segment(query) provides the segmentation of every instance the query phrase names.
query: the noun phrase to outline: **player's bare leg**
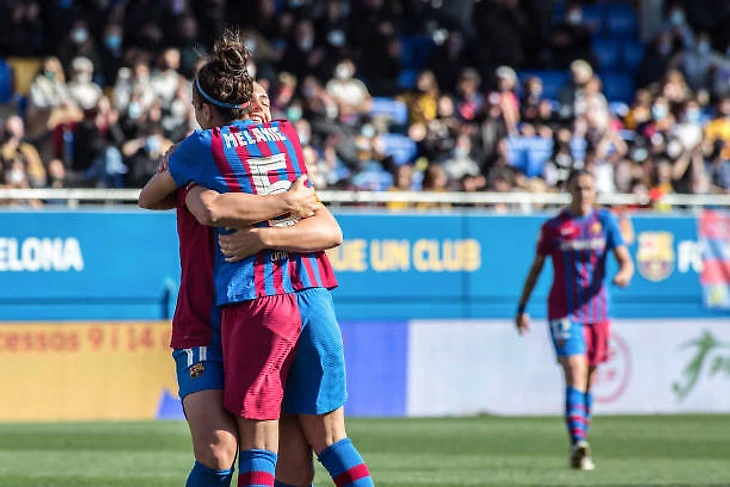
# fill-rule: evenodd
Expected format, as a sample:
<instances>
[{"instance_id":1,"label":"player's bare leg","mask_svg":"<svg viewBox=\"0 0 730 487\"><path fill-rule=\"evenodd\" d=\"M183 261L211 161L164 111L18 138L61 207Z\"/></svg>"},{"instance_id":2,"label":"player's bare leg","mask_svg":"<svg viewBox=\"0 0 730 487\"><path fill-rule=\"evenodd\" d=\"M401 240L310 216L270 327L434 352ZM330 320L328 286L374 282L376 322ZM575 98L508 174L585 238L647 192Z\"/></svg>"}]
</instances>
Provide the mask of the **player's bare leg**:
<instances>
[{"instance_id":1,"label":"player's bare leg","mask_svg":"<svg viewBox=\"0 0 730 487\"><path fill-rule=\"evenodd\" d=\"M197 464L188 480L187 487L197 487L207 482L200 477L228 477L229 482L238 449L238 438L235 420L223 407L223 390L206 390L187 395L183 400L183 406L191 433L194 453Z\"/></svg>"},{"instance_id":2,"label":"player's bare leg","mask_svg":"<svg viewBox=\"0 0 730 487\"><path fill-rule=\"evenodd\" d=\"M279 458L276 468L276 480L278 484L296 487L310 487L314 478L314 470L312 448L307 442L297 415L282 415L279 422L279 434L280 438L279 449Z\"/></svg>"},{"instance_id":3,"label":"player's bare leg","mask_svg":"<svg viewBox=\"0 0 730 487\"><path fill-rule=\"evenodd\" d=\"M586 423L584 398L588 381L588 373L589 369L587 358L584 354L560 357L559 360L564 372L567 393L566 404L566 417L572 445L570 464L572 468L591 471L594 467L590 454L590 446L585 438Z\"/></svg>"}]
</instances>

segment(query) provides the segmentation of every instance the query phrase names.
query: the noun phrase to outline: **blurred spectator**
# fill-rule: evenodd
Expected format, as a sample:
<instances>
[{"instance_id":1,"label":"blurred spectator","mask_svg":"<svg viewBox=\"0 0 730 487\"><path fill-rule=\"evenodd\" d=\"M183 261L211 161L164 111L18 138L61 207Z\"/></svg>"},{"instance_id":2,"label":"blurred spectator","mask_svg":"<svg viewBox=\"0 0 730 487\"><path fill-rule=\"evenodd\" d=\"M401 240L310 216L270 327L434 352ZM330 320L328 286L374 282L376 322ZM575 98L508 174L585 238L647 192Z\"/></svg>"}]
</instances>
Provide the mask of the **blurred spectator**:
<instances>
[{"instance_id":1,"label":"blurred spectator","mask_svg":"<svg viewBox=\"0 0 730 487\"><path fill-rule=\"evenodd\" d=\"M177 95L180 84L184 83L184 78L179 73L181 58L180 51L174 48L169 48L164 50L159 60L159 65L150 78L150 85L156 98L162 102L163 108L168 109Z\"/></svg>"},{"instance_id":2,"label":"blurred spectator","mask_svg":"<svg viewBox=\"0 0 730 487\"><path fill-rule=\"evenodd\" d=\"M471 68L467 68L462 71L457 86L455 99L456 111L461 120L469 122L474 121L484 105L485 97L479 91L481 83L481 77L475 69Z\"/></svg>"},{"instance_id":3,"label":"blurred spectator","mask_svg":"<svg viewBox=\"0 0 730 487\"><path fill-rule=\"evenodd\" d=\"M581 59L592 60L592 27L584 22L581 4L577 2L570 2L566 8L563 22L553 27L548 37L550 59L549 64L552 69L567 69L575 59Z\"/></svg>"},{"instance_id":4,"label":"blurred spectator","mask_svg":"<svg viewBox=\"0 0 730 487\"><path fill-rule=\"evenodd\" d=\"M451 31L448 36L432 53L429 59L426 67L435 74L439 86L447 92L452 92L456 89L456 85L460 75L466 67L470 64L467 56L464 50L464 42L462 34L457 31Z\"/></svg>"},{"instance_id":5,"label":"blurred spectator","mask_svg":"<svg viewBox=\"0 0 730 487\"><path fill-rule=\"evenodd\" d=\"M515 92L516 90L518 81L516 72L511 68L507 66L501 66L496 71L499 93L498 91L499 103L509 134L514 135L518 134L517 126L520 121L520 109L519 100Z\"/></svg>"},{"instance_id":6,"label":"blurred spectator","mask_svg":"<svg viewBox=\"0 0 730 487\"><path fill-rule=\"evenodd\" d=\"M156 172L160 156L162 156L173 143L164 137L161 129L157 126L150 124L147 131L140 137L127 141L122 147L122 153L126 159L128 170L126 176L126 185L132 187L142 187Z\"/></svg>"},{"instance_id":7,"label":"blurred spectator","mask_svg":"<svg viewBox=\"0 0 730 487\"><path fill-rule=\"evenodd\" d=\"M25 141L25 131L22 119L18 116L12 116L7 118L4 125L4 134L0 148L0 154L2 158L2 171L5 175L5 182L13 187L44 187L46 182L46 172L39 154L35 147Z\"/></svg>"},{"instance_id":8,"label":"blurred spectator","mask_svg":"<svg viewBox=\"0 0 730 487\"><path fill-rule=\"evenodd\" d=\"M290 72L298 78L302 78L310 74L315 74L319 79L324 79L332 71L325 69L332 64L326 58L325 50L320 46L316 45L316 40L314 28L310 19L302 19L298 21L294 30L294 37L291 42L287 45L282 61L282 65Z\"/></svg>"},{"instance_id":9,"label":"blurred spectator","mask_svg":"<svg viewBox=\"0 0 730 487\"><path fill-rule=\"evenodd\" d=\"M47 187L54 189L60 189L66 187L66 173L65 168L62 161L58 159L54 159L49 162L48 167L48 176Z\"/></svg>"},{"instance_id":10,"label":"blurred spectator","mask_svg":"<svg viewBox=\"0 0 730 487\"><path fill-rule=\"evenodd\" d=\"M93 108L86 110L84 119L77 126L75 132L75 147L72 168L74 172L79 174L79 179L87 185L116 188L123 187L123 176L127 171L122 161L122 156L118 148L124 144L124 135L118 122L119 116L117 111L112 108L109 99L103 96Z\"/></svg>"},{"instance_id":11,"label":"blurred spectator","mask_svg":"<svg viewBox=\"0 0 730 487\"><path fill-rule=\"evenodd\" d=\"M713 145L713 149L709 156L706 164L707 173L709 177L710 189L713 193L730 193L730 160L722 156L725 143L721 140L717 140Z\"/></svg>"},{"instance_id":12,"label":"blurred spectator","mask_svg":"<svg viewBox=\"0 0 730 487\"><path fill-rule=\"evenodd\" d=\"M444 163L443 168L450 181L460 181L466 175L478 176L481 172L480 168L477 163L470 155L472 151L472 142L468 135L462 134L457 137L453 153L453 157L448 160Z\"/></svg>"},{"instance_id":13,"label":"blurred spectator","mask_svg":"<svg viewBox=\"0 0 730 487\"><path fill-rule=\"evenodd\" d=\"M730 68L730 61L725 60L718 52L712 50L711 40L708 33L703 32L698 35L696 46L686 49L677 56L670 65L670 67L678 66L684 74L685 78L691 89L695 91L704 90L709 90L713 87L712 70L718 67Z\"/></svg>"},{"instance_id":14,"label":"blurred spectator","mask_svg":"<svg viewBox=\"0 0 730 487\"><path fill-rule=\"evenodd\" d=\"M520 102L520 111L521 119L525 124L529 124L533 126L540 124L541 120L540 121L539 107L542 100L543 87L541 78L535 76L531 76L524 81L522 89L522 96Z\"/></svg>"},{"instance_id":15,"label":"blurred spectator","mask_svg":"<svg viewBox=\"0 0 730 487\"><path fill-rule=\"evenodd\" d=\"M407 105L409 116L409 123L424 123L435 119L437 115L439 95L439 88L433 72L424 69L418 76L415 89L403 95L402 98Z\"/></svg>"},{"instance_id":16,"label":"blurred spectator","mask_svg":"<svg viewBox=\"0 0 730 487\"><path fill-rule=\"evenodd\" d=\"M672 62L674 55L674 46L671 35L669 32L664 32L657 35L653 43L647 47L644 56L635 76L637 87L645 87L660 80Z\"/></svg>"},{"instance_id":17,"label":"blurred spectator","mask_svg":"<svg viewBox=\"0 0 730 487\"><path fill-rule=\"evenodd\" d=\"M687 21L686 11L680 2L676 1L671 4L668 10L664 25L660 32L660 36L668 39L672 47L672 51L675 49L692 49L696 44L693 30Z\"/></svg>"},{"instance_id":18,"label":"blurred spectator","mask_svg":"<svg viewBox=\"0 0 730 487\"><path fill-rule=\"evenodd\" d=\"M100 87L92 81L94 66L88 58L78 57L73 60L71 67L71 77L68 86L69 95L74 104L83 110L87 110L96 106L103 93Z\"/></svg>"},{"instance_id":19,"label":"blurred spectator","mask_svg":"<svg viewBox=\"0 0 730 487\"><path fill-rule=\"evenodd\" d=\"M726 159L730 159L730 98L724 98L718 104L716 117L706 125L704 130L706 139L708 143L712 144L718 141L723 141L722 157Z\"/></svg>"},{"instance_id":20,"label":"blurred spectator","mask_svg":"<svg viewBox=\"0 0 730 487\"><path fill-rule=\"evenodd\" d=\"M121 25L112 23L105 26L103 36L103 45L100 52L101 62L101 66L95 67L101 70L101 74L104 86L110 87L115 85L117 75L123 64L123 30Z\"/></svg>"},{"instance_id":21,"label":"blurred spectator","mask_svg":"<svg viewBox=\"0 0 730 487\"><path fill-rule=\"evenodd\" d=\"M318 42L321 45L326 46L329 56L338 59L348 55L348 34L351 30L350 18L346 14L342 1L338 0L325 0L324 14L317 22L316 27L316 31L319 37Z\"/></svg>"},{"instance_id":22,"label":"blurred spectator","mask_svg":"<svg viewBox=\"0 0 730 487\"><path fill-rule=\"evenodd\" d=\"M78 57L84 57L90 60L94 68L95 67L101 66L101 58L94 39L90 34L87 22L82 18L78 18L73 24L72 29L68 32L68 36L62 41L58 51L58 57L61 63L66 69L66 74L70 79L71 73L70 69L72 60Z\"/></svg>"},{"instance_id":23,"label":"blurred spectator","mask_svg":"<svg viewBox=\"0 0 730 487\"><path fill-rule=\"evenodd\" d=\"M553 151L551 156L545 165L543 171L544 171L543 178L549 186L557 188L562 188L572 170L576 168L576 164L572 153L571 146L572 134L569 129L563 128L556 131L553 140Z\"/></svg>"},{"instance_id":24,"label":"blurred spectator","mask_svg":"<svg viewBox=\"0 0 730 487\"><path fill-rule=\"evenodd\" d=\"M609 124L611 116L609 108L608 102L602 92L602 83L598 77L594 75L585 85L582 94L577 97L574 106L574 114L576 118L576 124L575 135L579 138L583 138L587 135L591 135L596 143L606 132L609 128Z\"/></svg>"},{"instance_id":25,"label":"blurred spectator","mask_svg":"<svg viewBox=\"0 0 730 487\"><path fill-rule=\"evenodd\" d=\"M559 98L559 115L564 120L569 120L581 115L584 113L585 105L585 88L588 83L593 77L593 69L587 62L581 59L573 62L570 66L571 78L568 84L561 90Z\"/></svg>"},{"instance_id":26,"label":"blurred spectator","mask_svg":"<svg viewBox=\"0 0 730 487\"><path fill-rule=\"evenodd\" d=\"M359 119L359 115L369 111L371 99L370 93L362 81L354 78L355 72L355 67L351 60L344 60L337 65L335 72L335 78L331 80L327 83L327 92L334 99L338 106L340 121L347 123L354 123Z\"/></svg>"},{"instance_id":27,"label":"blurred spectator","mask_svg":"<svg viewBox=\"0 0 730 487\"><path fill-rule=\"evenodd\" d=\"M125 35L125 45L136 46L146 46L150 40L148 37L151 32L147 26L152 25L154 26L162 24L164 3L154 0L129 0L126 6L123 27ZM209 31L213 37L214 32Z\"/></svg>"},{"instance_id":28,"label":"blurred spectator","mask_svg":"<svg viewBox=\"0 0 730 487\"><path fill-rule=\"evenodd\" d=\"M412 166L408 164L403 164L394 168L393 173L393 185L388 191L412 191L413 170ZM392 210L403 209L407 208L411 206L408 202L402 201L391 201L386 203L387 208Z\"/></svg>"},{"instance_id":29,"label":"blurred spectator","mask_svg":"<svg viewBox=\"0 0 730 487\"><path fill-rule=\"evenodd\" d=\"M198 24L196 18L190 15L185 15L179 18L177 25L176 45L178 46L181 56L181 71L185 76L192 77L193 73L193 68L199 58L199 47L198 49L199 35Z\"/></svg>"}]
</instances>

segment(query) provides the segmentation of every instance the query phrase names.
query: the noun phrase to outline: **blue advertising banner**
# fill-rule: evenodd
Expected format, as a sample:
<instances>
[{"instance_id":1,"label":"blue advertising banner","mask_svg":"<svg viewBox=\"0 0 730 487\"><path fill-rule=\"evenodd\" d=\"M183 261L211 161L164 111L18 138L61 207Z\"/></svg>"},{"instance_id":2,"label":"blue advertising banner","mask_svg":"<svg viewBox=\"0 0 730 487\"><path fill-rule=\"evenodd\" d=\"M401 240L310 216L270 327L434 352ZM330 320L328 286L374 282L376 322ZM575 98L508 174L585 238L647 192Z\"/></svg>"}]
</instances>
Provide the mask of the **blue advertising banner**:
<instances>
[{"instance_id":1,"label":"blue advertising banner","mask_svg":"<svg viewBox=\"0 0 730 487\"><path fill-rule=\"evenodd\" d=\"M338 315L345 320L397 320L443 318L508 318L513 315L520 290L534 255L538 229L549 215L519 216L478 213L408 213L343 211L336 214L345 234L344 244L328 253L341 285L335 292ZM171 317L179 278L174 212L100 211L0 212L0 320L158 319ZM660 216L646 215L625 220L622 225L638 270L628 290L612 289L615 317L679 317L728 316L723 306L708 306L720 300L716 272L724 272L725 266L715 266L709 276L703 250L708 237L699 235L698 217L683 215ZM551 278L550 264L546 266L530 305L531 314L543 317ZM704 268L705 281L711 278L714 288L700 282Z\"/></svg>"}]
</instances>

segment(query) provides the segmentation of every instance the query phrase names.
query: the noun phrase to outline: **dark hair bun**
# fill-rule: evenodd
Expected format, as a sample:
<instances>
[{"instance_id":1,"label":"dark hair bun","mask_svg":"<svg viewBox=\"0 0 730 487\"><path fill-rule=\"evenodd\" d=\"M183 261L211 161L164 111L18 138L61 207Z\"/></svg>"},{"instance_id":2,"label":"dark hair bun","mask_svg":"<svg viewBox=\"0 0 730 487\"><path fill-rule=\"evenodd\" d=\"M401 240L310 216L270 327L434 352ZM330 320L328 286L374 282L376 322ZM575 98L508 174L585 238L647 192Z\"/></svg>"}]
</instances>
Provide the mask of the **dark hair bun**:
<instances>
[{"instance_id":1,"label":"dark hair bun","mask_svg":"<svg viewBox=\"0 0 730 487\"><path fill-rule=\"evenodd\" d=\"M250 55L240 38L238 29L228 29L215 42L211 56L211 62L215 64L220 73L227 73L233 77L244 77L247 73L247 66L250 60Z\"/></svg>"}]
</instances>

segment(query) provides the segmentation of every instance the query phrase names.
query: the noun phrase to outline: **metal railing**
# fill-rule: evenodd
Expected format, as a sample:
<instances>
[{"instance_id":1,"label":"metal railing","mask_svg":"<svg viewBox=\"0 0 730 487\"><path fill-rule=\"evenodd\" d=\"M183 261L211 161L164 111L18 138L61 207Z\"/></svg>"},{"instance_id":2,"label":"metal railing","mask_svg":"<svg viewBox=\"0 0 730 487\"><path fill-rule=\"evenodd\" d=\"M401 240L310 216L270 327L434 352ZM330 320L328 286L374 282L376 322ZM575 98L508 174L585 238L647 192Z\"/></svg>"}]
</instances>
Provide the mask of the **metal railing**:
<instances>
[{"instance_id":1,"label":"metal railing","mask_svg":"<svg viewBox=\"0 0 730 487\"><path fill-rule=\"evenodd\" d=\"M458 192L333 191L325 190L318 193L323 202L342 206L372 204L399 203L428 204L449 204L463 206L476 206L505 204L529 207L533 205L548 206L567 204L570 198L566 193L538 193L516 192L505 193L487 192L476 192L472 193ZM114 204L125 203L136 203L140 190L136 189L0 189L0 201L6 200L25 201L32 200L51 201L59 203L65 202L69 207L77 207L81 202ZM670 194L652 202L645 198L641 198L631 194L605 194L598 197L599 204L610 206L625 205L646 206L652 204L689 207L730 207L730 195L694 195Z\"/></svg>"}]
</instances>

